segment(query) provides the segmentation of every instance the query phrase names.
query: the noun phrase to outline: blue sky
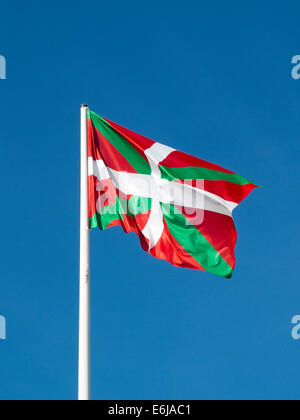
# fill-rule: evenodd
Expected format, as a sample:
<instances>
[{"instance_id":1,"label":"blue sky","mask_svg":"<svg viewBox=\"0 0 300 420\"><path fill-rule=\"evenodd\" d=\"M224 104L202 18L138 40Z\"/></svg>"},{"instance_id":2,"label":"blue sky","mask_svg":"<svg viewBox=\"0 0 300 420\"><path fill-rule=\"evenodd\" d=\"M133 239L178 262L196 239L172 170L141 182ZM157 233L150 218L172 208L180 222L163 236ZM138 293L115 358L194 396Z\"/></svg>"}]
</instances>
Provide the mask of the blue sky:
<instances>
[{"instance_id":1,"label":"blue sky","mask_svg":"<svg viewBox=\"0 0 300 420\"><path fill-rule=\"evenodd\" d=\"M142 252L135 235L124 235L121 229L92 233L92 395L99 399L298 399L300 386L300 343L291 339L291 318L300 313L299 258L299 137L300 82L291 78L291 58L299 53L299 2L263 4L257 0L245 5L239 2L155 1L150 2L124 1L86 3L80 2L6 2L1 5L0 52L7 59L7 81L0 80L1 197L0 218L1 241L0 312L7 320L7 341L0 341L0 399L75 399L77 388L78 251L79 247L79 115L81 103L87 103L96 112L156 140L231 169L261 185L234 213L239 236L237 250L237 270L230 281L206 273L177 269Z\"/></svg>"}]
</instances>

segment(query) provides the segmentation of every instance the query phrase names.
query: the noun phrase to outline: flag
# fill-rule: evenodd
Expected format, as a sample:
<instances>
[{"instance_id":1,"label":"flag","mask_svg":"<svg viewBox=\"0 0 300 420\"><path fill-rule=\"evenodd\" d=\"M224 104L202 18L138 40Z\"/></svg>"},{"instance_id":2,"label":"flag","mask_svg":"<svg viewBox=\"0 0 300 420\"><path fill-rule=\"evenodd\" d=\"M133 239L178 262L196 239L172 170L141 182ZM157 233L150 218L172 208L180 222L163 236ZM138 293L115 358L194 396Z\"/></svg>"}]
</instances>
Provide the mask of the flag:
<instances>
[{"instance_id":1,"label":"flag","mask_svg":"<svg viewBox=\"0 0 300 420\"><path fill-rule=\"evenodd\" d=\"M89 225L91 229L98 228L102 230L119 225L126 233L133 232L138 235L142 248L151 255L160 259L166 260L175 266L202 270L224 277L230 278L235 266L235 248L237 235L232 216L233 211L241 201L245 199L256 186L246 179L233 172L216 165L181 152L135 133L88 110L88 159L89 191Z\"/></svg>"}]
</instances>

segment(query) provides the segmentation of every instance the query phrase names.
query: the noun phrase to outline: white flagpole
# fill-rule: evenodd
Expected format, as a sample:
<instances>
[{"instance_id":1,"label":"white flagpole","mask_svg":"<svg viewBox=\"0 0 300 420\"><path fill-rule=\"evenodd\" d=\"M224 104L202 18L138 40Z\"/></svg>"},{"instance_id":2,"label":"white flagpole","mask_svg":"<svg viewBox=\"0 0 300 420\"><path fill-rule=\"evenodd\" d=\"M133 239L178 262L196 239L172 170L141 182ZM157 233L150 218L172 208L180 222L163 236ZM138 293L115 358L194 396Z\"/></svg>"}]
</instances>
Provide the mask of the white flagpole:
<instances>
[{"instance_id":1,"label":"white flagpole","mask_svg":"<svg viewBox=\"0 0 300 420\"><path fill-rule=\"evenodd\" d=\"M80 292L79 315L79 361L78 384L78 399L82 401L90 400L91 395L90 392L90 236L88 214L88 157L87 134L87 113L88 107L82 104L81 109L81 187L80 210Z\"/></svg>"}]
</instances>

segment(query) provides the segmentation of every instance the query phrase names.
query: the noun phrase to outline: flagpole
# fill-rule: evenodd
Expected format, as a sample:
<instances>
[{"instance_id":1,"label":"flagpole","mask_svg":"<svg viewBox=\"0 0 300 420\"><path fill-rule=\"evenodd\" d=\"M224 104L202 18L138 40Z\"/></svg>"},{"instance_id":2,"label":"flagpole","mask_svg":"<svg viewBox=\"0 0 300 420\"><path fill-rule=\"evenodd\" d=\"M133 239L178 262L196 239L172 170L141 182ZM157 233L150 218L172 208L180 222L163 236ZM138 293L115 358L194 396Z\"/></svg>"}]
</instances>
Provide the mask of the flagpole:
<instances>
[{"instance_id":1,"label":"flagpole","mask_svg":"<svg viewBox=\"0 0 300 420\"><path fill-rule=\"evenodd\" d=\"M91 396L90 391L90 237L88 213L88 164L87 113L88 107L82 104L81 109L81 187L80 210L80 286L79 309L79 359L78 382L78 399L81 401L89 401Z\"/></svg>"}]
</instances>

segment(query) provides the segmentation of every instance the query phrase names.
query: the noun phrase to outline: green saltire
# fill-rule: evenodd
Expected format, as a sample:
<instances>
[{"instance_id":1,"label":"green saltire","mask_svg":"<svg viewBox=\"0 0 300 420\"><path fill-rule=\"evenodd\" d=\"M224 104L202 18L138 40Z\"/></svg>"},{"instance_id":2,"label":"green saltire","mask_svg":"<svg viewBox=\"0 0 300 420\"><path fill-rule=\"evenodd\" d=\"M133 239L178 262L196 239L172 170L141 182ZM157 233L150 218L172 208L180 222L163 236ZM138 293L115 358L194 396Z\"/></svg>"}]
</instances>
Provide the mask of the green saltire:
<instances>
[{"instance_id":1,"label":"green saltire","mask_svg":"<svg viewBox=\"0 0 300 420\"><path fill-rule=\"evenodd\" d=\"M186 251L190 255L208 272L227 278L231 278L233 270L229 265L203 235L199 231L194 225L190 223L184 215L172 205L162 203L161 205L165 220L168 226L170 233L176 240Z\"/></svg>"},{"instance_id":2,"label":"green saltire","mask_svg":"<svg viewBox=\"0 0 300 420\"><path fill-rule=\"evenodd\" d=\"M92 111L88 110L88 118L90 118L95 128L114 146L129 163L136 171L137 173L149 175L151 174L151 169L149 164L137 150L122 136L116 131L114 129L106 120Z\"/></svg>"},{"instance_id":3,"label":"green saltire","mask_svg":"<svg viewBox=\"0 0 300 420\"><path fill-rule=\"evenodd\" d=\"M111 223L117 220L124 220L124 214L134 217L139 214L142 214L147 212L151 209L152 201L150 198L140 197L136 196L132 196L129 200L123 199L121 200L117 195L116 199L116 203L113 205L103 207L100 212L101 213L97 212L90 218L89 223L90 229L97 228L101 230L105 230Z\"/></svg>"},{"instance_id":4,"label":"green saltire","mask_svg":"<svg viewBox=\"0 0 300 420\"><path fill-rule=\"evenodd\" d=\"M89 220L89 225L90 229L98 228L101 230L106 230L109 225L116 220L124 220L119 215L105 214L100 214L96 212Z\"/></svg>"},{"instance_id":5,"label":"green saltire","mask_svg":"<svg viewBox=\"0 0 300 420\"><path fill-rule=\"evenodd\" d=\"M201 179L213 181L226 181L234 183L240 185L245 185L251 183L250 181L243 177L237 174L232 174L205 168L201 167L189 167L171 168L162 166L160 167L162 178L172 181L177 179L186 180L192 180Z\"/></svg>"}]
</instances>

